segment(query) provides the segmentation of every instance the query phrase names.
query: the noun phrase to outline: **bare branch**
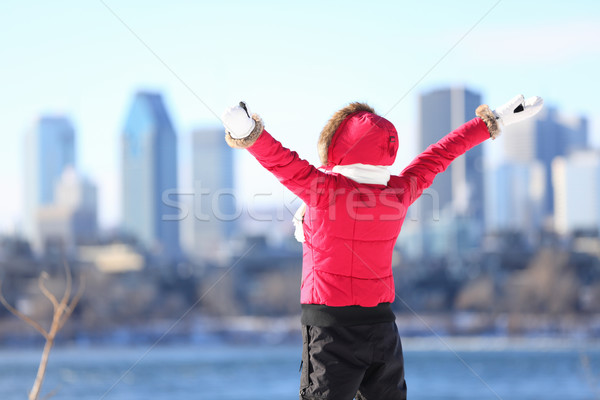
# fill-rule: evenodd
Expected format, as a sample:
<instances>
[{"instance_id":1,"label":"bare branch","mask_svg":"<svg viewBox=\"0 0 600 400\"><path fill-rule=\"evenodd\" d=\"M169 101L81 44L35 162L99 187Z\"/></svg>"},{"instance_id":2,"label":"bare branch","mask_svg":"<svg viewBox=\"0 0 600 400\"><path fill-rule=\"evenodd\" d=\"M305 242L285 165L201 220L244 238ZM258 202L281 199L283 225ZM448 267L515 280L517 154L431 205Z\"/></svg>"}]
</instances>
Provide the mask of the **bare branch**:
<instances>
[{"instance_id":1,"label":"bare branch","mask_svg":"<svg viewBox=\"0 0 600 400\"><path fill-rule=\"evenodd\" d=\"M85 286L85 276L81 275L78 290L74 297L71 300L72 284L72 277L71 270L65 260L66 284L65 291L62 298L59 302L54 294L47 289L44 282L48 277L48 273L43 272L38 279L38 285L43 294L49 299L53 306L54 311L50 328L47 332L39 324L10 305L6 300L2 294L0 280L0 301L9 311L29 324L39 331L46 339L41 359L32 389L28 395L29 400L37 400L39 396L44 379L48 362L49 354L54 344L54 338L69 318L82 296ZM54 389L43 398L48 399L56 394L57 389Z\"/></svg>"},{"instance_id":2,"label":"bare branch","mask_svg":"<svg viewBox=\"0 0 600 400\"><path fill-rule=\"evenodd\" d=\"M60 386L58 386L55 388L43 397L42 400L45 400L50 398L56 395L60 389Z\"/></svg>"},{"instance_id":3,"label":"bare branch","mask_svg":"<svg viewBox=\"0 0 600 400\"><path fill-rule=\"evenodd\" d=\"M59 306L58 300L57 300L56 296L47 289L44 284L44 280L48 279L48 274L45 272L43 272L38 279L38 286L42 292L51 302L53 306L55 312L58 310Z\"/></svg>"},{"instance_id":4,"label":"bare branch","mask_svg":"<svg viewBox=\"0 0 600 400\"><path fill-rule=\"evenodd\" d=\"M81 298L84 292L85 286L85 275L81 275L78 289L75 295L71 300L70 304L66 307L65 312L59 325L59 330L62 328L71 315Z\"/></svg>"},{"instance_id":5,"label":"bare branch","mask_svg":"<svg viewBox=\"0 0 600 400\"><path fill-rule=\"evenodd\" d=\"M38 323L26 315L22 313L18 310L8 303L3 294L1 288L2 283L0 280L0 302L14 315L21 319L28 324L34 328L44 336L44 338L48 339L48 332Z\"/></svg>"},{"instance_id":6,"label":"bare branch","mask_svg":"<svg viewBox=\"0 0 600 400\"><path fill-rule=\"evenodd\" d=\"M65 271L66 277L66 288L63 297L60 302L60 305L64 308L66 307L68 302L71 295L72 285L72 277L71 270L66 260L64 260L63 263Z\"/></svg>"}]
</instances>

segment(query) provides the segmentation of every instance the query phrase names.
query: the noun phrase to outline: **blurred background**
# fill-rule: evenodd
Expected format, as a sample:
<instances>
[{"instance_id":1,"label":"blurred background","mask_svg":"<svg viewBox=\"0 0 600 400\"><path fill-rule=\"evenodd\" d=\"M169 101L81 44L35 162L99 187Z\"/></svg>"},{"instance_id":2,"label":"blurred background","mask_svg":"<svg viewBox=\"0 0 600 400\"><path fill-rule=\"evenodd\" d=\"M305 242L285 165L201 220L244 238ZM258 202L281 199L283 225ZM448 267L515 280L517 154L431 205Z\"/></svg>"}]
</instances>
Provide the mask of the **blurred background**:
<instances>
[{"instance_id":1,"label":"blurred background","mask_svg":"<svg viewBox=\"0 0 600 400\"><path fill-rule=\"evenodd\" d=\"M592 1L557 2L508 0L448 2L209 2L75 1L43 2L7 0L0 3L0 77L3 143L0 152L0 276L3 296L20 311L45 324L52 317L52 306L36 286L41 272L49 273L48 288L59 295L64 289L64 260L76 278L86 275L84 297L57 339L59 346L49 368L48 385L60 386L62 398L157 398L209 394L213 398L296 398L301 344L299 295L302 247L293 237L292 216L301 203L247 153L227 147L219 117L225 108L243 100L262 117L270 134L317 166L316 142L321 129L335 111L352 101L366 101L396 126L402 143L392 173L399 173L418 153L472 117L479 103L497 107L517 94L543 96L546 108L535 119L507 128L499 139L482 144L454 162L410 209L396 247L393 267L399 300L394 305L405 344L409 393L414 399L550 398L599 399L600 351L600 111L596 97L600 86L595 76L600 66L600 4ZM33 379L42 336L4 309L0 309L0 391L4 398L20 398Z\"/></svg>"}]
</instances>

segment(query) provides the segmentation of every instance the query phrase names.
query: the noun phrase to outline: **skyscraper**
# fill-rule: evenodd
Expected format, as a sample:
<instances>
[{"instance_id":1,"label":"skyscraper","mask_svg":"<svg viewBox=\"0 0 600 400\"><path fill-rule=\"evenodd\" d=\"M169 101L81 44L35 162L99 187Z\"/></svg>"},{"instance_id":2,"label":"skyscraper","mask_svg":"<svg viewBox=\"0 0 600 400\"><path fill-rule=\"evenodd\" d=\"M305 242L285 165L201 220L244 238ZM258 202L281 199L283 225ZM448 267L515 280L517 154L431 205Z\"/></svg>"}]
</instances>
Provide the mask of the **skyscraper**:
<instances>
[{"instance_id":1,"label":"skyscraper","mask_svg":"<svg viewBox=\"0 0 600 400\"><path fill-rule=\"evenodd\" d=\"M477 146L454 161L446 172L439 174L430 188L426 190L419 204L424 222L432 222L433 213L442 213L450 211L450 215L465 217L483 224L484 215L483 200L483 146ZM421 95L419 99L419 128L418 151L421 152L457 127L475 117L475 110L481 103L481 95L464 88L438 89ZM431 210L436 204L439 200L439 210Z\"/></svg>"},{"instance_id":2,"label":"skyscraper","mask_svg":"<svg viewBox=\"0 0 600 400\"><path fill-rule=\"evenodd\" d=\"M46 250L56 246L68 252L73 251L77 245L93 243L97 238L97 190L95 185L89 180L77 174L74 168L67 167L64 171L59 182L55 185L54 200L51 204L41 206L38 210L36 217L40 240Z\"/></svg>"},{"instance_id":3,"label":"skyscraper","mask_svg":"<svg viewBox=\"0 0 600 400\"><path fill-rule=\"evenodd\" d=\"M195 255L204 258L217 259L223 255L221 250L226 248L225 242L233 233L238 220L234 189L234 172L233 151L224 140L225 132L222 127L196 129L193 134L193 168L194 190L194 235Z\"/></svg>"},{"instance_id":4,"label":"skyscraper","mask_svg":"<svg viewBox=\"0 0 600 400\"><path fill-rule=\"evenodd\" d=\"M24 221L23 228L25 237L30 241L37 252L41 251L42 245L37 227L36 216L40 207L54 202L55 187L64 171L69 166L75 166L75 131L69 118L62 116L41 116L27 133L25 139L25 164L24 169L25 173L24 186Z\"/></svg>"},{"instance_id":5,"label":"skyscraper","mask_svg":"<svg viewBox=\"0 0 600 400\"><path fill-rule=\"evenodd\" d=\"M563 234L568 234L578 230L585 230L598 233L600 226L600 155L597 151L589 150L588 151L574 152L566 157L560 156L555 158L552 164L552 179L554 188L555 210L554 222L556 232Z\"/></svg>"},{"instance_id":6,"label":"skyscraper","mask_svg":"<svg viewBox=\"0 0 600 400\"><path fill-rule=\"evenodd\" d=\"M543 219L542 208L546 190L545 183L545 173L543 165L539 162L513 162L504 163L493 168L486 179L486 195L486 227L490 232L515 231L523 233L533 240L536 234L542 226Z\"/></svg>"},{"instance_id":7,"label":"skyscraper","mask_svg":"<svg viewBox=\"0 0 600 400\"><path fill-rule=\"evenodd\" d=\"M431 187L425 190L420 198L409 210L409 217L412 226L411 251L414 257L439 257L458 256L462 253L471 251L479 246L484 226L483 146L477 146L455 160L446 171L437 175ZM475 110L481 103L481 95L464 88L446 88L432 91L421 95L419 99L419 125L418 152L422 152L430 145L438 141L448 133L475 117Z\"/></svg>"},{"instance_id":8,"label":"skyscraper","mask_svg":"<svg viewBox=\"0 0 600 400\"><path fill-rule=\"evenodd\" d=\"M179 237L179 218L177 204L177 160L176 135L160 94L142 91L135 94L127 117L122 138L123 163L122 167L123 203L123 231L136 237L142 245L154 255L167 260L175 260L180 256Z\"/></svg>"},{"instance_id":9,"label":"skyscraper","mask_svg":"<svg viewBox=\"0 0 600 400\"><path fill-rule=\"evenodd\" d=\"M554 215L554 194L552 176L552 161L559 156L565 156L574 151L587 149L588 145L588 128L587 119L583 117L573 117L569 118L562 115L555 109L551 107L547 107L535 117L510 127L510 132L504 138L506 158L510 162L529 162L538 161L543 165L544 171L546 192L542 206L543 215L547 217Z\"/></svg>"}]
</instances>

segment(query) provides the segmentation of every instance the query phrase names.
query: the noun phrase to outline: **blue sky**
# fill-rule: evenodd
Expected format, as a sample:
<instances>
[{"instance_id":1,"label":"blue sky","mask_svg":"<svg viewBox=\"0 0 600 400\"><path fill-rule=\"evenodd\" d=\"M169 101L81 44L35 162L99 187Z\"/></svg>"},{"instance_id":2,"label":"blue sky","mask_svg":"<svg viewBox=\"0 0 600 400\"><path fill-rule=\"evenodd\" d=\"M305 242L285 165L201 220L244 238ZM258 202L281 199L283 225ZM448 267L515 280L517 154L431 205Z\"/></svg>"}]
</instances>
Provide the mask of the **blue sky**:
<instances>
[{"instance_id":1,"label":"blue sky","mask_svg":"<svg viewBox=\"0 0 600 400\"><path fill-rule=\"evenodd\" d=\"M329 115L349 101L366 100L396 125L402 144L395 169L399 171L415 154L418 93L440 86L467 86L481 92L489 105L498 106L516 94L538 95L567 113L589 116L593 144L600 143L600 113L596 97L600 87L596 74L600 67L600 3L592 1L567 2L500 0L485 1L377 2L236 2L82 1L66 0L51 2L3 0L0 4L0 101L2 137L0 176L5 195L0 210L0 231L13 231L21 216L23 134L40 113L68 114L76 124L78 169L93 179L100 188L100 218L103 226L115 226L120 218L120 134L129 102L135 89L153 89L163 91L180 139L180 187L191 188L190 132L194 127L219 123L215 115L241 99L262 116L270 133L309 160L317 163L316 140ZM274 200L283 193L276 182L242 151L236 157L241 197L248 200L255 192L274 191ZM486 144L486 153L493 157L490 146L502 146L500 140Z\"/></svg>"}]
</instances>

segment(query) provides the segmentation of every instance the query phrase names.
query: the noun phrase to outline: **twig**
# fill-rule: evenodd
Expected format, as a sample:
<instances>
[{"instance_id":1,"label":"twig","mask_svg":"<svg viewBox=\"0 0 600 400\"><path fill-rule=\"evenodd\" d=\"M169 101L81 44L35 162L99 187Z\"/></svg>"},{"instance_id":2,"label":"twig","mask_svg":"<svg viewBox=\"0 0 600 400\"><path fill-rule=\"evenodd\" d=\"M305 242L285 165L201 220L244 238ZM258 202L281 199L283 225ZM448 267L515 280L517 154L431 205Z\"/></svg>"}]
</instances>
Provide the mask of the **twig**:
<instances>
[{"instance_id":1,"label":"twig","mask_svg":"<svg viewBox=\"0 0 600 400\"><path fill-rule=\"evenodd\" d=\"M85 287L85 275L80 275L80 281L77 293L75 295L72 299L70 304L66 307L65 312L61 321L58 329L61 330L64 325L69 318L82 297Z\"/></svg>"},{"instance_id":2,"label":"twig","mask_svg":"<svg viewBox=\"0 0 600 400\"><path fill-rule=\"evenodd\" d=\"M56 296L49 291L44 284L44 280L48 279L49 275L45 272L43 272L38 279L38 286L47 299L52 303L54 312L56 313L59 307L59 304L57 299Z\"/></svg>"},{"instance_id":3,"label":"twig","mask_svg":"<svg viewBox=\"0 0 600 400\"><path fill-rule=\"evenodd\" d=\"M66 287L65 292L62 299L61 300L60 305L64 308L69 300L71 294L72 284L72 277L70 268L68 266L66 261L64 261L63 265L64 265L66 277Z\"/></svg>"},{"instance_id":4,"label":"twig","mask_svg":"<svg viewBox=\"0 0 600 400\"><path fill-rule=\"evenodd\" d=\"M7 302L2 292L1 285L2 287L2 283L0 280L0 302L14 315L21 319L28 324L34 328L43 335L45 339L48 339L48 333L42 326L32 319L19 311Z\"/></svg>"},{"instance_id":5,"label":"twig","mask_svg":"<svg viewBox=\"0 0 600 400\"><path fill-rule=\"evenodd\" d=\"M50 398L56 395L58 392L60 388L60 386L58 386L55 388L43 397L42 400L45 400Z\"/></svg>"},{"instance_id":6,"label":"twig","mask_svg":"<svg viewBox=\"0 0 600 400\"><path fill-rule=\"evenodd\" d=\"M67 262L65 260L64 264L66 277L66 283L65 290L59 303L56 296L45 286L45 280L49 279L46 272L42 273L38 279L38 286L40 290L44 295L53 305L53 314L50 328L47 332L41 325L31 318L24 314L8 303L4 297L1 288L2 283L0 280L0 301L10 312L30 325L40 332L46 340L35 380L32 388L28 396L30 400L37 400L39 396L45 375L49 357L50 351L53 346L56 335L64 325L71 315L76 306L82 297L85 286L85 280L83 275L80 275L80 281L77 293L71 299L72 289L72 274ZM43 398L46 399L55 395L58 389L54 389Z\"/></svg>"}]
</instances>

